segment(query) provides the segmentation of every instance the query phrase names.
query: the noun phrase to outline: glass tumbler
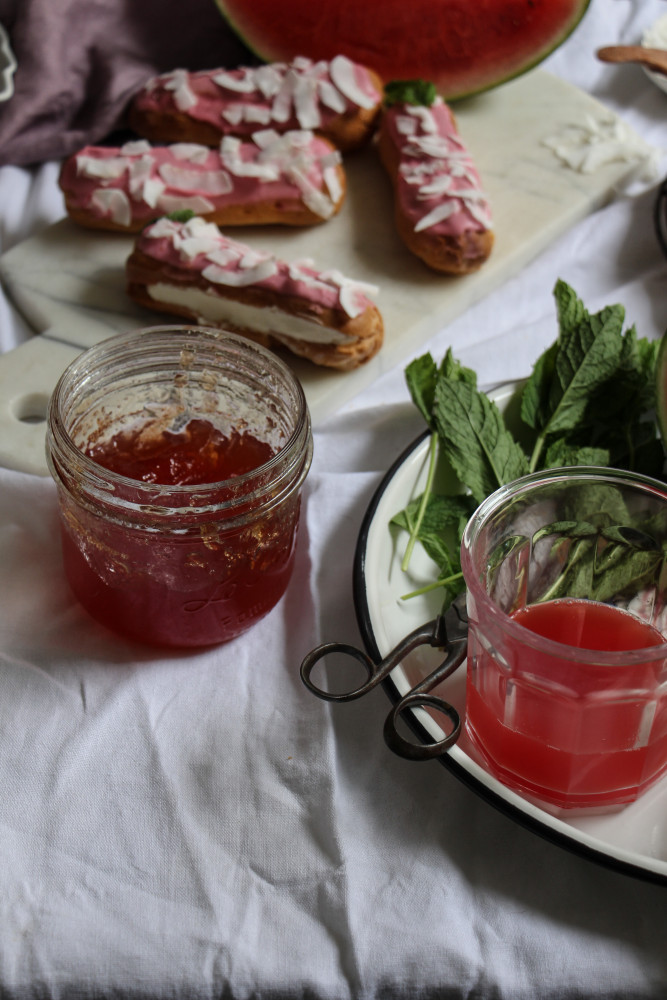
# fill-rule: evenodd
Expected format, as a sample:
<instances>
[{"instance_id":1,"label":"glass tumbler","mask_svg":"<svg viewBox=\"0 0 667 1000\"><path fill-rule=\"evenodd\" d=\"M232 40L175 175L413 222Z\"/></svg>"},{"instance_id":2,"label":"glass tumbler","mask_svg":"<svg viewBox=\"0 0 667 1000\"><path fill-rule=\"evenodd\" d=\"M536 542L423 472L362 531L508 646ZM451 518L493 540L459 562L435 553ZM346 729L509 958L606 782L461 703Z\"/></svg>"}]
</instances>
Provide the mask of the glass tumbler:
<instances>
[{"instance_id":1,"label":"glass tumbler","mask_svg":"<svg viewBox=\"0 0 667 1000\"><path fill-rule=\"evenodd\" d=\"M611 469L573 467L529 475L498 490L481 504L466 527L462 544L462 566L467 588L469 631L465 731L474 755L508 787L550 805L569 810L606 811L632 801L662 775L667 767L667 622L665 603L667 535L667 487L658 481Z\"/></svg>"},{"instance_id":2,"label":"glass tumbler","mask_svg":"<svg viewBox=\"0 0 667 1000\"><path fill-rule=\"evenodd\" d=\"M312 459L311 423L305 397L298 381L279 357L244 337L207 328L159 326L113 336L81 354L63 373L52 395L47 421L47 460L58 489L64 569L75 596L94 618L118 633L152 644L192 647L221 643L241 634L273 607L284 593L292 574L302 486ZM144 481L105 468L90 456L91 448L110 448L125 435L148 441L165 431L175 435L186 433L192 421L203 421L223 437L246 434L269 446L269 458L256 467L218 482L177 485Z\"/></svg>"}]
</instances>

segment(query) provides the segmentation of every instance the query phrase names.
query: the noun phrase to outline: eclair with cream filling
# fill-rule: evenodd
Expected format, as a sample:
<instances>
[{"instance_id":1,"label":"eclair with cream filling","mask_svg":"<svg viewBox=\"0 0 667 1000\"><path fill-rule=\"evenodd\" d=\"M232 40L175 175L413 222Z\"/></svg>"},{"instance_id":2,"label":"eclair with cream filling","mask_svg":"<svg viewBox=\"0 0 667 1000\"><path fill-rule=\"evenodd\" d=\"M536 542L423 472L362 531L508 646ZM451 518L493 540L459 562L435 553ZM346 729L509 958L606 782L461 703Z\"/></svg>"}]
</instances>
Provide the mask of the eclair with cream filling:
<instances>
[{"instance_id":1,"label":"eclair with cream filling","mask_svg":"<svg viewBox=\"0 0 667 1000\"><path fill-rule=\"evenodd\" d=\"M319 270L310 259L289 263L224 236L216 226L197 216L183 222L165 216L143 229L126 264L127 292L132 301L152 310L182 317L195 323L238 332L268 347L284 347L294 354L326 367L348 372L373 358L382 346L384 331L383 317L369 296L377 294L377 287L350 279L336 270Z\"/></svg>"}]
</instances>

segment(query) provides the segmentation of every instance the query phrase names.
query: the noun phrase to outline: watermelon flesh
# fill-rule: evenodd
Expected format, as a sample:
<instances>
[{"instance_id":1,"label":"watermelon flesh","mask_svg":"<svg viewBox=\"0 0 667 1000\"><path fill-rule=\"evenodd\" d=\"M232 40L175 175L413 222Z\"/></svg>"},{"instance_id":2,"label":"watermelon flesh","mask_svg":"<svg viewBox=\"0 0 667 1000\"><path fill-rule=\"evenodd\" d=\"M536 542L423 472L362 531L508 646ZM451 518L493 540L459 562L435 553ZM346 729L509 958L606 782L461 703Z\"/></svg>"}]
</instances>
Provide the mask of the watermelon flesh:
<instances>
[{"instance_id":1,"label":"watermelon flesh","mask_svg":"<svg viewBox=\"0 0 667 1000\"><path fill-rule=\"evenodd\" d=\"M252 51L265 61L285 61L299 55L329 60L340 53L375 70L385 83L392 80L421 78L433 81L444 98L450 100L487 90L515 77L540 63L572 33L587 9L591 0L215 0L223 15Z\"/></svg>"}]
</instances>

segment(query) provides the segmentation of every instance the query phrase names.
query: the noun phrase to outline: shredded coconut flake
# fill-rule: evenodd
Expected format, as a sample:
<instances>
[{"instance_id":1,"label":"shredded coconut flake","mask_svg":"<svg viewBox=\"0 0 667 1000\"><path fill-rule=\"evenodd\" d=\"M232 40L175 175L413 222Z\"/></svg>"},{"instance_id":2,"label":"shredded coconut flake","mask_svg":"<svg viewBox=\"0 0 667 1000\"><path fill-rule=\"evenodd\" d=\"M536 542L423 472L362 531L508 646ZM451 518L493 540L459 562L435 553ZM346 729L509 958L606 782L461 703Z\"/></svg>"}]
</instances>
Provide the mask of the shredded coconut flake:
<instances>
[{"instance_id":1,"label":"shredded coconut flake","mask_svg":"<svg viewBox=\"0 0 667 1000\"><path fill-rule=\"evenodd\" d=\"M197 164L201 164L205 163L210 153L210 149L206 146L195 143L175 143L170 145L170 150L175 158L185 160Z\"/></svg>"},{"instance_id":2,"label":"shredded coconut flake","mask_svg":"<svg viewBox=\"0 0 667 1000\"><path fill-rule=\"evenodd\" d=\"M213 212L215 207L213 203L203 196L197 195L192 196L174 195L163 193L158 198L157 208L166 214L176 211L190 210L197 214L208 214Z\"/></svg>"},{"instance_id":3,"label":"shredded coconut flake","mask_svg":"<svg viewBox=\"0 0 667 1000\"><path fill-rule=\"evenodd\" d=\"M264 149L268 148L280 140L280 135L273 129L265 129L254 132L252 136L252 140L259 148Z\"/></svg>"},{"instance_id":4,"label":"shredded coconut flake","mask_svg":"<svg viewBox=\"0 0 667 1000\"><path fill-rule=\"evenodd\" d=\"M141 189L141 199L151 208L156 208L159 200L165 189L166 185L160 178L154 177L152 178L148 177L144 182Z\"/></svg>"},{"instance_id":5,"label":"shredded coconut flake","mask_svg":"<svg viewBox=\"0 0 667 1000\"><path fill-rule=\"evenodd\" d=\"M143 234L151 239L168 238L172 238L179 233L179 225L173 220L163 217L152 224L145 228Z\"/></svg>"},{"instance_id":6,"label":"shredded coconut flake","mask_svg":"<svg viewBox=\"0 0 667 1000\"><path fill-rule=\"evenodd\" d=\"M324 169L323 175L326 188L333 203L337 204L343 196L343 190L338 171L335 167L329 166Z\"/></svg>"},{"instance_id":7,"label":"shredded coconut flake","mask_svg":"<svg viewBox=\"0 0 667 1000\"><path fill-rule=\"evenodd\" d=\"M202 235L185 236L178 241L177 248L182 258L189 261L193 260L200 255L208 255L210 251L213 251L219 242L219 234L216 230L216 237L209 237Z\"/></svg>"},{"instance_id":8,"label":"shredded coconut flake","mask_svg":"<svg viewBox=\"0 0 667 1000\"><path fill-rule=\"evenodd\" d=\"M244 120L244 106L240 104L230 105L222 109L221 115L230 125L237 126Z\"/></svg>"},{"instance_id":9,"label":"shredded coconut flake","mask_svg":"<svg viewBox=\"0 0 667 1000\"><path fill-rule=\"evenodd\" d=\"M663 152L648 144L633 132L627 124L617 118L597 119L587 114L580 123L567 125L559 135L545 138L543 142L563 164L580 173L589 174L613 162L625 162L638 166L648 180L659 176L659 161Z\"/></svg>"},{"instance_id":10,"label":"shredded coconut flake","mask_svg":"<svg viewBox=\"0 0 667 1000\"><path fill-rule=\"evenodd\" d=\"M437 206L430 212L419 220L414 227L414 232L419 232L438 224L453 215L457 210L456 202L453 199Z\"/></svg>"},{"instance_id":11,"label":"shredded coconut flake","mask_svg":"<svg viewBox=\"0 0 667 1000\"><path fill-rule=\"evenodd\" d=\"M120 153L125 156L135 156L151 152L151 144L146 140L134 140L124 143L120 148Z\"/></svg>"},{"instance_id":12,"label":"shredded coconut flake","mask_svg":"<svg viewBox=\"0 0 667 1000\"><path fill-rule=\"evenodd\" d=\"M234 287L242 287L258 283L274 275L278 270L277 265L273 259L260 262L256 267L248 269L230 270L211 264L202 270L202 276L211 282Z\"/></svg>"},{"instance_id":13,"label":"shredded coconut flake","mask_svg":"<svg viewBox=\"0 0 667 1000\"><path fill-rule=\"evenodd\" d=\"M304 204L314 213L324 219L330 218L334 212L335 206L331 199L312 183L303 169L295 165L288 169L289 178L297 185L301 193Z\"/></svg>"},{"instance_id":14,"label":"shredded coconut flake","mask_svg":"<svg viewBox=\"0 0 667 1000\"><path fill-rule=\"evenodd\" d=\"M334 84L348 100L362 108L367 109L374 108L377 98L364 92L357 82L355 66L346 56L338 55L330 62L330 75Z\"/></svg>"},{"instance_id":15,"label":"shredded coconut flake","mask_svg":"<svg viewBox=\"0 0 667 1000\"><path fill-rule=\"evenodd\" d=\"M255 71L255 81L258 89L265 98L269 98L275 95L279 89L282 77L279 69L275 66L267 65L259 67Z\"/></svg>"},{"instance_id":16,"label":"shredded coconut flake","mask_svg":"<svg viewBox=\"0 0 667 1000\"><path fill-rule=\"evenodd\" d=\"M215 83L223 89L229 90L240 93L250 94L257 90L257 83L253 73L247 73L235 72L222 72L214 74L212 78Z\"/></svg>"},{"instance_id":17,"label":"shredded coconut flake","mask_svg":"<svg viewBox=\"0 0 667 1000\"><path fill-rule=\"evenodd\" d=\"M270 109L260 105L250 104L244 107L243 121L253 124L268 125L271 121L271 114Z\"/></svg>"},{"instance_id":18,"label":"shredded coconut flake","mask_svg":"<svg viewBox=\"0 0 667 1000\"><path fill-rule=\"evenodd\" d=\"M180 111L186 112L193 108L197 103L197 98L189 83L187 70L182 69L177 69L166 78L165 88L173 92L175 104Z\"/></svg>"},{"instance_id":19,"label":"shredded coconut flake","mask_svg":"<svg viewBox=\"0 0 667 1000\"><path fill-rule=\"evenodd\" d=\"M317 86L316 81L306 76L296 77L294 88L294 108L301 129L317 129L322 122L317 100Z\"/></svg>"},{"instance_id":20,"label":"shredded coconut flake","mask_svg":"<svg viewBox=\"0 0 667 1000\"><path fill-rule=\"evenodd\" d=\"M121 177L128 167L128 161L126 157L119 156L104 158L99 158L83 154L79 154L76 158L77 170L78 174L94 179L105 180L113 180Z\"/></svg>"},{"instance_id":21,"label":"shredded coconut flake","mask_svg":"<svg viewBox=\"0 0 667 1000\"><path fill-rule=\"evenodd\" d=\"M343 113L346 109L346 103L343 96L329 80L322 79L317 82L317 92L320 100L324 106L337 113Z\"/></svg>"},{"instance_id":22,"label":"shredded coconut flake","mask_svg":"<svg viewBox=\"0 0 667 1000\"><path fill-rule=\"evenodd\" d=\"M213 196L228 194L233 190L233 184L228 174L222 170L205 170L187 169L171 163L163 163L159 168L159 173L167 186L175 190L188 192L197 191Z\"/></svg>"},{"instance_id":23,"label":"shredded coconut flake","mask_svg":"<svg viewBox=\"0 0 667 1000\"><path fill-rule=\"evenodd\" d=\"M109 217L116 224L124 227L130 224L132 216L132 212L129 199L124 192L116 188L100 188L95 191L91 198L91 206L105 216Z\"/></svg>"},{"instance_id":24,"label":"shredded coconut flake","mask_svg":"<svg viewBox=\"0 0 667 1000\"><path fill-rule=\"evenodd\" d=\"M237 263L241 255L242 251L232 246L220 246L220 236L218 233L217 247L207 252L207 258L211 263L216 264L222 267Z\"/></svg>"},{"instance_id":25,"label":"shredded coconut flake","mask_svg":"<svg viewBox=\"0 0 667 1000\"><path fill-rule=\"evenodd\" d=\"M429 108L424 106L406 106L406 112L419 120L422 130L426 133L433 134L437 134L437 125L433 115Z\"/></svg>"}]
</instances>

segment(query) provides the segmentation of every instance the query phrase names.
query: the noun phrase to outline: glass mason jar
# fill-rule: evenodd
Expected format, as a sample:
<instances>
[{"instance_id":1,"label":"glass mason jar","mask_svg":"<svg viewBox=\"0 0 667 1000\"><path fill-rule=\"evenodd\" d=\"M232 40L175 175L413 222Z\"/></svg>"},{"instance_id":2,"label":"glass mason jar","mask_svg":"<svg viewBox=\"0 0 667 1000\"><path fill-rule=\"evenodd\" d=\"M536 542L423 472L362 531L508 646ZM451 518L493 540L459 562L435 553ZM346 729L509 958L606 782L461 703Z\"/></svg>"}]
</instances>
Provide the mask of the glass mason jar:
<instances>
[{"instance_id":1,"label":"glass mason jar","mask_svg":"<svg viewBox=\"0 0 667 1000\"><path fill-rule=\"evenodd\" d=\"M274 607L286 590L293 567L302 486L312 459L311 422L303 390L291 371L275 354L243 337L207 328L159 326L115 336L82 353L63 373L52 395L47 420L47 460L58 491L65 573L75 596L95 619L117 632L148 643L173 646L200 646L224 642L242 633ZM145 482L105 468L87 454L92 448L112 448L120 435L145 436L182 432L192 420L205 421L224 437L245 433L270 446L272 457L255 468L221 481L189 485L168 485Z\"/></svg>"}]
</instances>

